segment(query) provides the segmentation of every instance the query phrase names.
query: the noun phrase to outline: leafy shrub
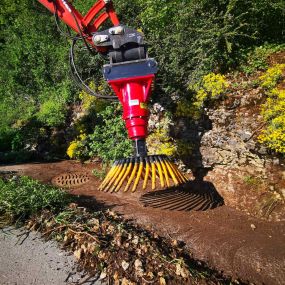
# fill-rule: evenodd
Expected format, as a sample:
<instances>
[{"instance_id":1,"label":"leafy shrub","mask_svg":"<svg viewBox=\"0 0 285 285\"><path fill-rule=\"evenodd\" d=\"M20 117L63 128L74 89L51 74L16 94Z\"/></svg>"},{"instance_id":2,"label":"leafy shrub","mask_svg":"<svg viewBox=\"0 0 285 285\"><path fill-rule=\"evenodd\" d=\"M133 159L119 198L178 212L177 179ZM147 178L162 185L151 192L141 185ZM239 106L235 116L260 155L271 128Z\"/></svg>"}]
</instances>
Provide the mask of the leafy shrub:
<instances>
[{"instance_id":1,"label":"leafy shrub","mask_svg":"<svg viewBox=\"0 0 285 285\"><path fill-rule=\"evenodd\" d=\"M66 110L64 104L58 101L50 100L48 100L42 104L39 111L37 115L38 119L44 124L48 126L58 126L64 123Z\"/></svg>"},{"instance_id":2,"label":"leafy shrub","mask_svg":"<svg viewBox=\"0 0 285 285\"><path fill-rule=\"evenodd\" d=\"M0 10L0 56L1 60L0 79L0 114L1 118L0 127L0 147L3 147L2 138L5 139L5 151L11 150L11 142L18 129L14 131L14 125L18 120L23 121L25 125L37 116L44 125L54 126L64 122L65 107L68 102L73 99L73 95L71 83L68 73L68 62L67 57L68 45L55 29L54 20L50 12L44 10L38 2L31 4L31 1L27 0L16 2L9 0L3 0L0 5L6 8ZM55 97L56 102L52 104L51 99Z\"/></svg>"},{"instance_id":3,"label":"leafy shrub","mask_svg":"<svg viewBox=\"0 0 285 285\"><path fill-rule=\"evenodd\" d=\"M275 87L282 75L285 70L285 64L277 64L272 67L269 68L263 75L259 77L260 83L261 81L261 86L267 89L271 89Z\"/></svg>"},{"instance_id":4,"label":"leafy shrub","mask_svg":"<svg viewBox=\"0 0 285 285\"><path fill-rule=\"evenodd\" d=\"M43 209L48 209L57 211L61 209L69 203L71 199L69 195L65 192L57 188L50 186L42 184L30 178L26 177L20 177L22 178L13 179L6 181L0 179L0 215L6 216L10 216L14 220L18 219L23 220L38 212Z\"/></svg>"},{"instance_id":5,"label":"leafy shrub","mask_svg":"<svg viewBox=\"0 0 285 285\"><path fill-rule=\"evenodd\" d=\"M83 159L91 157L99 157L106 163L117 159L131 156L132 152L132 141L128 139L125 124L121 116L121 106L117 103L111 103L102 110L96 114L95 125L92 133L88 134L81 133L76 139L71 142L67 150L67 153L70 158Z\"/></svg>"},{"instance_id":6,"label":"leafy shrub","mask_svg":"<svg viewBox=\"0 0 285 285\"><path fill-rule=\"evenodd\" d=\"M199 118L201 114L201 110L198 109L193 103L193 99L191 100L181 99L177 104L176 108L175 115L179 117L188 117L193 119L197 119Z\"/></svg>"},{"instance_id":7,"label":"leafy shrub","mask_svg":"<svg viewBox=\"0 0 285 285\"><path fill-rule=\"evenodd\" d=\"M85 154L83 150L84 150L86 142L87 135L83 133L77 137L77 139L71 142L66 152L69 157L73 159L74 158L81 159L85 158Z\"/></svg>"},{"instance_id":8,"label":"leafy shrub","mask_svg":"<svg viewBox=\"0 0 285 285\"><path fill-rule=\"evenodd\" d=\"M121 116L121 107L117 104L113 103L113 104L109 106L103 111L98 114L99 124L95 126L94 132L88 136L88 140L89 156L97 156L101 158L104 162L112 161L116 159L122 158L126 158L132 155L133 148L132 147L132 141L128 139L125 124Z\"/></svg>"},{"instance_id":9,"label":"leafy shrub","mask_svg":"<svg viewBox=\"0 0 285 285\"><path fill-rule=\"evenodd\" d=\"M264 143L268 147L278 153L285 153L285 90L272 89L268 94L268 97L265 104L263 104L261 113L264 119L267 123L267 126L265 130L263 130L259 137L259 142Z\"/></svg>"},{"instance_id":10,"label":"leafy shrub","mask_svg":"<svg viewBox=\"0 0 285 285\"><path fill-rule=\"evenodd\" d=\"M194 106L201 108L206 100L212 100L217 99L220 95L224 94L226 90L229 85L224 76L220 74L219 74L210 73L204 76L203 77L201 83L194 86L194 88L196 91L196 101L194 102Z\"/></svg>"},{"instance_id":11,"label":"leafy shrub","mask_svg":"<svg viewBox=\"0 0 285 285\"><path fill-rule=\"evenodd\" d=\"M104 110L108 104L108 101L96 98L96 97L89 94L83 90L79 93L79 99L81 100L83 109L92 111L99 112ZM89 87L96 92L100 94L104 94L105 96L106 82L102 80L101 80L99 84L95 85L94 81L90 82Z\"/></svg>"},{"instance_id":12,"label":"leafy shrub","mask_svg":"<svg viewBox=\"0 0 285 285\"><path fill-rule=\"evenodd\" d=\"M240 70L244 72L248 75L258 70L266 70L268 67L268 57L270 54L285 50L285 45L283 44L266 44L264 45L255 47L254 49L250 48L250 50L247 50L243 52L241 52L241 64L239 68Z\"/></svg>"},{"instance_id":13,"label":"leafy shrub","mask_svg":"<svg viewBox=\"0 0 285 285\"><path fill-rule=\"evenodd\" d=\"M229 84L226 80L225 76L220 74L210 73L202 77L201 82L193 85L189 85L189 88L195 95L189 99L184 98L178 101L176 109L175 116L188 117L195 119L198 119L202 112L202 108L207 101L212 101L218 98L225 93Z\"/></svg>"},{"instance_id":14,"label":"leafy shrub","mask_svg":"<svg viewBox=\"0 0 285 285\"><path fill-rule=\"evenodd\" d=\"M150 154L162 154L170 156L174 155L176 152L176 148L175 143L171 137L170 137L168 132L166 129L158 128L152 133L147 137L147 140L148 150Z\"/></svg>"}]
</instances>

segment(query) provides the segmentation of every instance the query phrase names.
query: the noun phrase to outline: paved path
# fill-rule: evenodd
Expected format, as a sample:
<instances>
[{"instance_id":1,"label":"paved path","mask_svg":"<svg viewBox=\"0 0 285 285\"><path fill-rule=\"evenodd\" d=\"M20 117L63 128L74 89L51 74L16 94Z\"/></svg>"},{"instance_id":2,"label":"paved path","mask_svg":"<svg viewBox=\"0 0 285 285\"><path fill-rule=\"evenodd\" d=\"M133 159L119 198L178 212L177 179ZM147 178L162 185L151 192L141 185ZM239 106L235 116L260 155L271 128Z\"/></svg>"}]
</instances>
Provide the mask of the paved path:
<instances>
[{"instance_id":1,"label":"paved path","mask_svg":"<svg viewBox=\"0 0 285 285\"><path fill-rule=\"evenodd\" d=\"M26 235L18 236L25 232L22 230L17 230L13 228L7 228L0 231L0 285L52 285L75 284L78 282L82 282L85 274L77 272L75 260L72 255L68 255L65 251L60 250L55 242L51 241L46 242L40 239L39 235L32 233L25 239ZM103 284L100 282L93 282L91 281L83 284Z\"/></svg>"}]
</instances>

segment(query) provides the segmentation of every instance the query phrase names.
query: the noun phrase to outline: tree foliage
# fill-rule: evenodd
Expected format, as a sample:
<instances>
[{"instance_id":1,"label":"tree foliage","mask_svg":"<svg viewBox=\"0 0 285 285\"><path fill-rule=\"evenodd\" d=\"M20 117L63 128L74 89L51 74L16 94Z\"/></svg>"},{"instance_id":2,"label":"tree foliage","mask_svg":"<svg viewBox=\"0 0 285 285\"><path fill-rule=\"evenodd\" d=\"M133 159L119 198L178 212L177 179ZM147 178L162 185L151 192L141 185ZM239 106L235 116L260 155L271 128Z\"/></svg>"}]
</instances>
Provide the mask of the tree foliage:
<instances>
[{"instance_id":1,"label":"tree foliage","mask_svg":"<svg viewBox=\"0 0 285 285\"><path fill-rule=\"evenodd\" d=\"M173 112L178 101L184 100L191 105L195 97L195 90L188 89L189 85L194 86L207 74L211 72L223 72L237 65L244 54L257 45L285 42L285 2L281 0L220 0L216 1L204 0L128 0L124 1L114 0L114 4L118 15L122 23L132 27L142 29L149 44L149 55L156 58L159 63L159 73L157 77L156 91L152 100L160 102L164 107ZM36 1L22 0L2 0L0 14L0 56L1 60L0 79L0 151L11 149L13 138L26 126L32 121L38 127L54 128L62 125L66 122L68 113L67 105L78 99L78 92L74 88L68 73L68 43L60 35L56 28L52 15ZM94 81L100 83L102 77L100 69L104 61L92 60L82 57L78 64L84 65L89 62L95 66ZM72 4L84 14L94 4L95 0L82 1L77 0ZM97 129L101 126L98 121Z\"/></svg>"},{"instance_id":2,"label":"tree foliage","mask_svg":"<svg viewBox=\"0 0 285 285\"><path fill-rule=\"evenodd\" d=\"M0 36L0 56L1 60L0 79L1 84L0 89L0 113L1 117L0 130L0 148L8 147L9 137L12 137L21 127L25 125L31 120L38 120L44 125L49 125L56 126L63 123L65 106L72 99L71 84L68 74L68 61L66 49L66 43L56 30L52 17L36 2L32 2L28 0L18 1L3 0L1 4L0 21L1 25Z\"/></svg>"}]
</instances>

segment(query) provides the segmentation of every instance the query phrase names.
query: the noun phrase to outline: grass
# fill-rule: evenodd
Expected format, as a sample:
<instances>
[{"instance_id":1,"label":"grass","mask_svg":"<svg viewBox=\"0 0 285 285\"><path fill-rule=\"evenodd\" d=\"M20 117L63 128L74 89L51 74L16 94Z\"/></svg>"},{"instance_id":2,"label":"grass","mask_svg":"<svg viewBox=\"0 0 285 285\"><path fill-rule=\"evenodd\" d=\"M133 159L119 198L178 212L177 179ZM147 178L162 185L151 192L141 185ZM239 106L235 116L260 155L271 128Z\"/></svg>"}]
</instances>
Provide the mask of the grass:
<instances>
[{"instance_id":1,"label":"grass","mask_svg":"<svg viewBox=\"0 0 285 285\"><path fill-rule=\"evenodd\" d=\"M42 184L28 177L16 177L9 179L0 179L0 213L2 220L0 227L12 222L22 222L44 209L48 209L52 211L59 211L65 207L71 200L70 196L62 190L51 186Z\"/></svg>"},{"instance_id":2,"label":"grass","mask_svg":"<svg viewBox=\"0 0 285 285\"><path fill-rule=\"evenodd\" d=\"M102 164L102 169L93 169L92 172L94 176L102 181L106 176L108 171L109 165L105 163Z\"/></svg>"},{"instance_id":3,"label":"grass","mask_svg":"<svg viewBox=\"0 0 285 285\"><path fill-rule=\"evenodd\" d=\"M256 177L249 175L245 175L247 176L244 176L243 180L245 183L246 184L251 187L255 187L258 188L262 182L262 179L260 177Z\"/></svg>"}]
</instances>

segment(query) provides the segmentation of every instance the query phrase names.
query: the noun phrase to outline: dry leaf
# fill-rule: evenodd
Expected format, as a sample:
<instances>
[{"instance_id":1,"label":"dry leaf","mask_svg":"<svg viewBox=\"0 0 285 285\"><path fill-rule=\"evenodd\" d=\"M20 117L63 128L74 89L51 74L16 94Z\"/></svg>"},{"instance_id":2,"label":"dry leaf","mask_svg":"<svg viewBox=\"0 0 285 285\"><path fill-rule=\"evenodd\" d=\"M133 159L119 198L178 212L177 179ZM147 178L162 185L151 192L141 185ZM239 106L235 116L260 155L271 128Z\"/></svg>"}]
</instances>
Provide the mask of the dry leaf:
<instances>
[{"instance_id":1,"label":"dry leaf","mask_svg":"<svg viewBox=\"0 0 285 285\"><path fill-rule=\"evenodd\" d=\"M139 237L138 236L134 236L133 240L132 241L133 244L137 245L139 242Z\"/></svg>"},{"instance_id":2,"label":"dry leaf","mask_svg":"<svg viewBox=\"0 0 285 285\"><path fill-rule=\"evenodd\" d=\"M166 280L162 277L161 276L159 280L160 284L161 285L166 285Z\"/></svg>"},{"instance_id":3,"label":"dry leaf","mask_svg":"<svg viewBox=\"0 0 285 285\"><path fill-rule=\"evenodd\" d=\"M140 277L143 276L144 271L142 265L143 265L141 261L138 259L136 259L134 264L135 266L136 275Z\"/></svg>"},{"instance_id":4,"label":"dry leaf","mask_svg":"<svg viewBox=\"0 0 285 285\"><path fill-rule=\"evenodd\" d=\"M176 275L181 276L184 278L188 277L189 274L188 273L186 269L179 264L177 264L176 267Z\"/></svg>"},{"instance_id":5,"label":"dry leaf","mask_svg":"<svg viewBox=\"0 0 285 285\"><path fill-rule=\"evenodd\" d=\"M129 267L129 263L123 260L121 264L123 269L126 271Z\"/></svg>"},{"instance_id":6,"label":"dry leaf","mask_svg":"<svg viewBox=\"0 0 285 285\"><path fill-rule=\"evenodd\" d=\"M147 274L147 278L148 277L152 279L154 278L154 274L152 272L148 272Z\"/></svg>"},{"instance_id":7,"label":"dry leaf","mask_svg":"<svg viewBox=\"0 0 285 285\"><path fill-rule=\"evenodd\" d=\"M178 241L176 240L172 240L172 246L176 247L177 245L178 247Z\"/></svg>"},{"instance_id":8,"label":"dry leaf","mask_svg":"<svg viewBox=\"0 0 285 285\"><path fill-rule=\"evenodd\" d=\"M77 260L80 260L82 256L83 251L80 247L80 249L74 251L74 255Z\"/></svg>"},{"instance_id":9,"label":"dry leaf","mask_svg":"<svg viewBox=\"0 0 285 285\"><path fill-rule=\"evenodd\" d=\"M82 243L81 248L85 254L87 252L87 248L84 243L83 245Z\"/></svg>"},{"instance_id":10,"label":"dry leaf","mask_svg":"<svg viewBox=\"0 0 285 285\"><path fill-rule=\"evenodd\" d=\"M102 271L99 278L101 280L107 277L107 275L105 271Z\"/></svg>"},{"instance_id":11,"label":"dry leaf","mask_svg":"<svg viewBox=\"0 0 285 285\"><path fill-rule=\"evenodd\" d=\"M119 279L119 275L117 271L116 271L113 276L114 281L115 280L118 280Z\"/></svg>"},{"instance_id":12,"label":"dry leaf","mask_svg":"<svg viewBox=\"0 0 285 285\"><path fill-rule=\"evenodd\" d=\"M133 283L124 277L122 280L122 283L120 284L125 285L130 285Z\"/></svg>"}]
</instances>

